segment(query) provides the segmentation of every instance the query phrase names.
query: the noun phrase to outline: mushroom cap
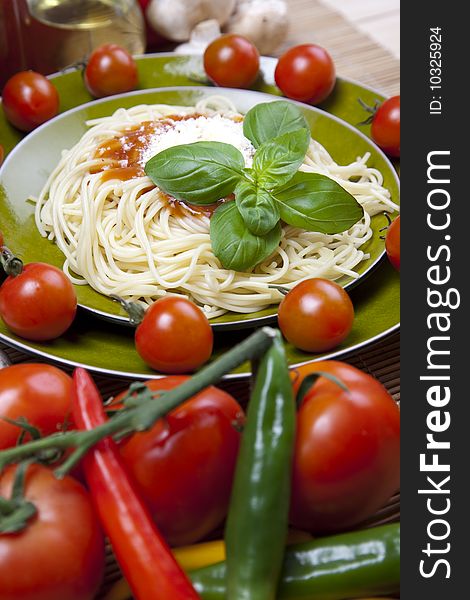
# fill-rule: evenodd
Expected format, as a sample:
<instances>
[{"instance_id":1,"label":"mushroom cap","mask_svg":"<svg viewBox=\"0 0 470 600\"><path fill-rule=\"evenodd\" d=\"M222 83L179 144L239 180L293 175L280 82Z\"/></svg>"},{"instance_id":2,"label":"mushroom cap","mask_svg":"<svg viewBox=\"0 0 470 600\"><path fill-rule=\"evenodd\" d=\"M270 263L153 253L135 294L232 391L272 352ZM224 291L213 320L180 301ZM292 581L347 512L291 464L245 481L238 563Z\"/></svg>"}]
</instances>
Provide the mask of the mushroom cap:
<instances>
[{"instance_id":1,"label":"mushroom cap","mask_svg":"<svg viewBox=\"0 0 470 600\"><path fill-rule=\"evenodd\" d=\"M222 27L228 20L234 9L237 1L235 0L152 0L147 9L146 14L148 20L154 30L166 38L173 41L185 41L189 39L192 31L198 23L210 19L216 19Z\"/></svg>"},{"instance_id":2,"label":"mushroom cap","mask_svg":"<svg viewBox=\"0 0 470 600\"><path fill-rule=\"evenodd\" d=\"M270 54L279 47L282 42L286 39L289 26L287 4L282 0L240 0L236 10L228 22L225 30L230 33L236 33L247 37L258 49L261 54Z\"/></svg>"}]
</instances>

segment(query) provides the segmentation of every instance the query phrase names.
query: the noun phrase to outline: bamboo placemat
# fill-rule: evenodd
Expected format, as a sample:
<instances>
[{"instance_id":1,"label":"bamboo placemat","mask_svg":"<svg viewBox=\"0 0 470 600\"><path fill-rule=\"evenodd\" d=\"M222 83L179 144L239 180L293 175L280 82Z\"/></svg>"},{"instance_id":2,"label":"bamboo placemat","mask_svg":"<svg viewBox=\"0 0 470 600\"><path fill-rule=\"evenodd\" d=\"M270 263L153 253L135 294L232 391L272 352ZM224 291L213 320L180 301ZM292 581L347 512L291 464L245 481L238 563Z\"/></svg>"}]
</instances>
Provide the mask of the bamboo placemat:
<instances>
[{"instance_id":1,"label":"bamboo placemat","mask_svg":"<svg viewBox=\"0 0 470 600\"><path fill-rule=\"evenodd\" d=\"M367 35L358 30L354 25L337 12L317 0L287 0L290 9L291 23L288 38L277 54L281 53L287 48L300 43L316 43L326 48L335 62L337 74L343 77L354 79L389 96L399 93L400 76L399 71L399 60L393 56L390 52L378 44ZM345 3L353 10L354 0Z\"/></svg>"}]
</instances>

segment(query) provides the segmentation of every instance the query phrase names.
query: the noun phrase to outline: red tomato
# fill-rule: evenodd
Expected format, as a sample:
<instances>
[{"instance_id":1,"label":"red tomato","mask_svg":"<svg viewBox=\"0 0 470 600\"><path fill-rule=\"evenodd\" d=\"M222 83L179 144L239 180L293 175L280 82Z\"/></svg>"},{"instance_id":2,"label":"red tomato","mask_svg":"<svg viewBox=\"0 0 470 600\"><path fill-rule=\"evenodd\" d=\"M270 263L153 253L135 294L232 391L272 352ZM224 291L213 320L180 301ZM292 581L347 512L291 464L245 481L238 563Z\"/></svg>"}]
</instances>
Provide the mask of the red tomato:
<instances>
[{"instance_id":1,"label":"red tomato","mask_svg":"<svg viewBox=\"0 0 470 600\"><path fill-rule=\"evenodd\" d=\"M289 49L280 57L275 70L275 80L277 85L288 98L313 104L318 104L327 98L334 88L336 79L334 63L326 50L315 44L303 44Z\"/></svg>"},{"instance_id":2,"label":"red tomato","mask_svg":"<svg viewBox=\"0 0 470 600\"><path fill-rule=\"evenodd\" d=\"M49 80L41 74L31 71L23 71L15 74L8 80L3 89L2 96L3 109L8 120L17 128L23 131L28 132L55 116L59 110L59 96L57 90Z\"/></svg>"},{"instance_id":3,"label":"red tomato","mask_svg":"<svg viewBox=\"0 0 470 600\"><path fill-rule=\"evenodd\" d=\"M240 438L240 434L236 427L243 422L244 416L242 409L232 396L212 385L194 396L154 425L149 431L135 434L122 444L121 450L124 460L138 483L141 493L152 513L158 526L171 545L191 544L207 536L222 522L227 512ZM189 378L183 375L145 382L151 390L171 390ZM120 401L122 395L115 400Z\"/></svg>"},{"instance_id":4,"label":"red tomato","mask_svg":"<svg viewBox=\"0 0 470 600\"><path fill-rule=\"evenodd\" d=\"M106 44L94 50L90 56L85 71L84 76L86 87L93 96L98 97L102 97L125 92L130 91L136 88L138 81L138 72L136 63L130 54L123 48L115 44Z\"/></svg>"},{"instance_id":5,"label":"red tomato","mask_svg":"<svg viewBox=\"0 0 470 600\"><path fill-rule=\"evenodd\" d=\"M68 420L71 410L71 403L72 381L69 376L55 367L45 364L18 364L0 370L0 450L15 446L21 432L20 428L3 421L4 416L14 421L24 417L45 436L60 431ZM28 434L25 439L30 439Z\"/></svg>"},{"instance_id":6,"label":"red tomato","mask_svg":"<svg viewBox=\"0 0 470 600\"><path fill-rule=\"evenodd\" d=\"M28 468L25 489L25 498L33 503L37 509L37 514L27 522L25 529L15 534L0 534L0 582L2 600L93 600L102 580L104 567L104 546L103 537L88 494L80 484L69 476L57 481L50 469L37 465L33 465ZM0 497L10 498L14 469L10 468L0 475Z\"/></svg>"},{"instance_id":7,"label":"red tomato","mask_svg":"<svg viewBox=\"0 0 470 600\"><path fill-rule=\"evenodd\" d=\"M400 216L398 216L391 224L389 227L386 235L385 244L387 255L392 265L399 271L400 269Z\"/></svg>"},{"instance_id":8,"label":"red tomato","mask_svg":"<svg viewBox=\"0 0 470 600\"><path fill-rule=\"evenodd\" d=\"M207 361L211 356L213 344L213 333L205 314L195 304L184 298L173 296L166 296L153 303L147 310L143 320L136 330L135 341L137 351L144 361L153 368L164 373L180 373L191 372Z\"/></svg>"},{"instance_id":9,"label":"red tomato","mask_svg":"<svg viewBox=\"0 0 470 600\"><path fill-rule=\"evenodd\" d=\"M226 34L221 36L209 44L204 53L204 66L206 73L211 80L219 86L239 88L247 88L256 80L259 70L259 53L255 46L247 39L241 36L234 34Z\"/></svg>"},{"instance_id":10,"label":"red tomato","mask_svg":"<svg viewBox=\"0 0 470 600\"><path fill-rule=\"evenodd\" d=\"M309 364L294 370L294 388L298 389L303 378L309 373L319 371L330 373L343 382L348 388L348 393L328 379L320 377L307 393L298 412L292 488L291 523L296 527L317 533L339 531L353 526L371 515L384 504L399 487L400 416L398 406L382 385L371 376L347 364L334 361L324 361Z\"/></svg>"},{"instance_id":11,"label":"red tomato","mask_svg":"<svg viewBox=\"0 0 470 600\"><path fill-rule=\"evenodd\" d=\"M279 306L278 315L278 320L281 331L288 341L298 348L310 352L323 352L334 348L346 338L351 330L354 318L354 308L348 295L341 286L329 280L318 278L305 280L296 285L284 298Z\"/></svg>"},{"instance_id":12,"label":"red tomato","mask_svg":"<svg viewBox=\"0 0 470 600\"><path fill-rule=\"evenodd\" d=\"M384 150L385 153L393 157L400 157L400 96L394 96L383 103L376 112L373 118L371 128L371 134L372 138L377 145Z\"/></svg>"},{"instance_id":13,"label":"red tomato","mask_svg":"<svg viewBox=\"0 0 470 600\"><path fill-rule=\"evenodd\" d=\"M62 271L51 265L43 263L31 263L24 266L23 270L18 276L9 276L0 287L0 315L7 326L13 333L28 340L43 341L57 338L69 328L75 316L77 305L77 301L74 288L70 281Z\"/></svg>"}]
</instances>

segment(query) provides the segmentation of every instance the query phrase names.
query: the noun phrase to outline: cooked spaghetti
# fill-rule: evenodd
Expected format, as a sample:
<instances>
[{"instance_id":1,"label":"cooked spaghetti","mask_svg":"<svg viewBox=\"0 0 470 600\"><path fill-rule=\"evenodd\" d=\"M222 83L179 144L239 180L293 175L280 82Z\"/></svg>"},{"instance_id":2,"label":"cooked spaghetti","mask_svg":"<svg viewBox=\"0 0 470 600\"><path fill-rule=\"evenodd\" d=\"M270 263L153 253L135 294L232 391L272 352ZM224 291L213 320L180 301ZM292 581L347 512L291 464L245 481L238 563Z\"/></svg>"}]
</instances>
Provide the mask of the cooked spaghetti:
<instances>
[{"instance_id":1,"label":"cooked spaghetti","mask_svg":"<svg viewBox=\"0 0 470 600\"><path fill-rule=\"evenodd\" d=\"M271 256L248 272L225 270L212 252L209 232L210 207L189 205L174 200L157 188L145 174L144 167L149 158L167 147L202 140L221 141L235 145L242 153L249 167L255 149L243 135L243 118L225 97L212 96L191 107L145 105L118 110L111 116L87 122L91 127L71 150L64 151L61 160L50 176L36 203L36 224L42 235L54 240L65 256L64 270L75 284L88 284L101 293L149 303L169 292L185 295L201 306L209 318L231 311L245 313L253 312L279 302L282 296L272 285L280 285L289 288L307 277L324 277L334 280L346 275L357 277L355 269L368 256L361 248L372 236L371 217L379 212L397 210L378 170L367 166L368 153L346 166L336 164L323 146L312 140L301 170L321 173L335 180L354 196L364 209L364 218L342 234L326 235L284 225L280 245Z\"/></svg>"}]
</instances>

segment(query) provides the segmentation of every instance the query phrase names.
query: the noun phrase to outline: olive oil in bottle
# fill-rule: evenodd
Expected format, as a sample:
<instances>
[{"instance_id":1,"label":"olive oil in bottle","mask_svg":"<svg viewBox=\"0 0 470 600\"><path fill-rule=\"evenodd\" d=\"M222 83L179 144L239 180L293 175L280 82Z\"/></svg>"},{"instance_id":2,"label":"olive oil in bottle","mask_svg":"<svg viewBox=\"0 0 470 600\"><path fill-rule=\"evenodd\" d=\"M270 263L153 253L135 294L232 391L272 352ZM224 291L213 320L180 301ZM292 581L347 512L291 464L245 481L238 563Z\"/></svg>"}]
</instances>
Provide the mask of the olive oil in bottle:
<instances>
[{"instance_id":1,"label":"olive oil in bottle","mask_svg":"<svg viewBox=\"0 0 470 600\"><path fill-rule=\"evenodd\" d=\"M27 45L27 54L31 62L30 68L49 73L85 60L92 50L105 43L115 43L125 48L132 54L141 54L145 48L144 22L142 12L136 0L26 0L27 14L24 24L25 33L24 38Z\"/></svg>"}]
</instances>

